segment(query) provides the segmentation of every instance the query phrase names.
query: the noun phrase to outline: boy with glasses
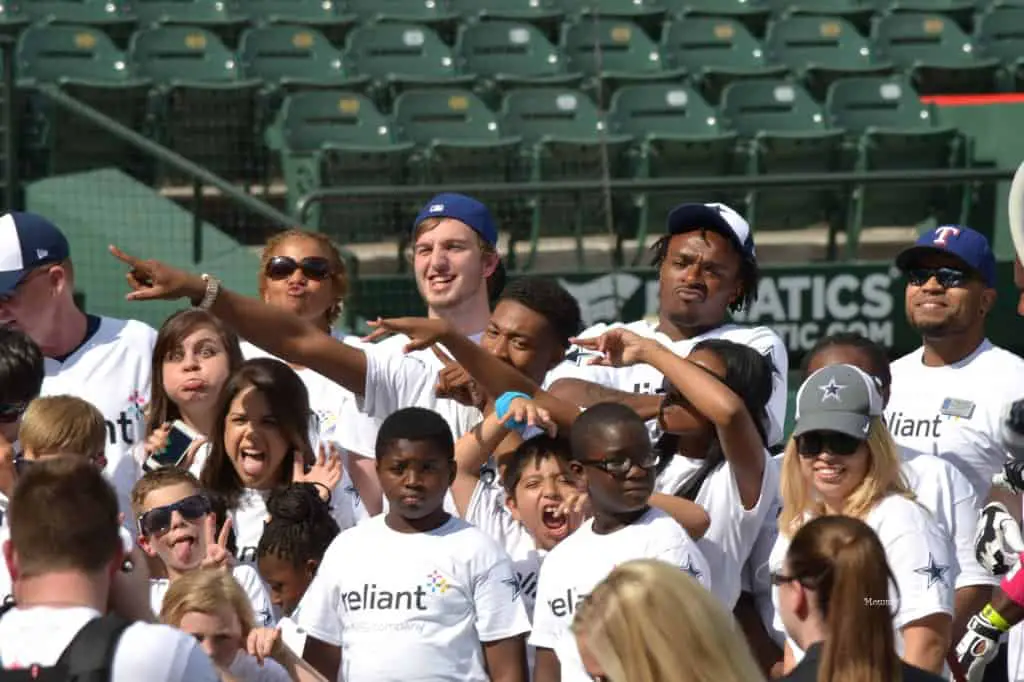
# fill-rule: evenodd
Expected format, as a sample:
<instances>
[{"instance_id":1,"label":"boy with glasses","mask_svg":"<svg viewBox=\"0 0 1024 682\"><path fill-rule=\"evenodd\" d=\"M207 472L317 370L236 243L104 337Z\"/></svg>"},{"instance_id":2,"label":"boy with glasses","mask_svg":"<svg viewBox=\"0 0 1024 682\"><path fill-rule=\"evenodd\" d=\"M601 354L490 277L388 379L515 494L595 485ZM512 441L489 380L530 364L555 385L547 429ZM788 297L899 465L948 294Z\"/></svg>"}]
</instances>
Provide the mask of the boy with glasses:
<instances>
[{"instance_id":1,"label":"boy with glasses","mask_svg":"<svg viewBox=\"0 0 1024 682\"><path fill-rule=\"evenodd\" d=\"M615 403L600 403L583 412L573 425L571 439L573 473L585 481L593 516L575 532L551 550L541 569L530 644L536 647L535 682L588 681L570 628L579 603L617 565L628 560L644 558L660 559L688 572L706 587L710 587L710 572L704 557L686 531L669 516L648 504L653 491L658 457L652 450L643 419L628 407Z\"/></svg>"},{"instance_id":2,"label":"boy with glasses","mask_svg":"<svg viewBox=\"0 0 1024 682\"><path fill-rule=\"evenodd\" d=\"M134 485L131 496L132 508L138 528L138 544L147 555L160 560L166 570L167 578L155 578L151 580L150 598L153 611L159 614L169 584L182 575L201 568L222 568L230 571L251 600L258 626L272 625L273 619L269 597L255 569L247 564L232 565L231 554L227 548L231 525L227 520L218 534L215 514L210 501L202 492L198 480L187 471L170 466L147 473Z\"/></svg>"}]
</instances>

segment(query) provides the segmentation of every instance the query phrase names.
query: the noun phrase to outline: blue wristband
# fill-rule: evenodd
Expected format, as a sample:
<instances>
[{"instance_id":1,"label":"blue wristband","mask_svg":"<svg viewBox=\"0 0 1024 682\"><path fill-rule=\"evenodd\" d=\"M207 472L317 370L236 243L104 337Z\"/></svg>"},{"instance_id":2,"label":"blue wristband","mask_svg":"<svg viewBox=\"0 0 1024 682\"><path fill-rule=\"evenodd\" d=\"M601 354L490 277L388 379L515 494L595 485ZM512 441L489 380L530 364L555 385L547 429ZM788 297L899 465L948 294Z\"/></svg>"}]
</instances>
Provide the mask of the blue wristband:
<instances>
[{"instance_id":1,"label":"blue wristband","mask_svg":"<svg viewBox=\"0 0 1024 682\"><path fill-rule=\"evenodd\" d=\"M510 391L503 394L495 401L495 409L496 415L500 420L504 419L509 409L511 402L519 397L528 400L532 400L529 395L519 392ZM522 435L528 424L515 420L510 420L505 423L505 427Z\"/></svg>"}]
</instances>

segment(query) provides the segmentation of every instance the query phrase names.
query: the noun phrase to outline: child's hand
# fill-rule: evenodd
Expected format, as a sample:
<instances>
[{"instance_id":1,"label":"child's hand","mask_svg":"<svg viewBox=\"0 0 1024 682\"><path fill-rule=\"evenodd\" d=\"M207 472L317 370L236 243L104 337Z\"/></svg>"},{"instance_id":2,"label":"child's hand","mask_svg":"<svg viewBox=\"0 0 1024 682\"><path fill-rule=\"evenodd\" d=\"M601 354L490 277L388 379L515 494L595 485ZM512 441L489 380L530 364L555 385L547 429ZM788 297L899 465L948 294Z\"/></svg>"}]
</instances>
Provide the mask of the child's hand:
<instances>
[{"instance_id":1,"label":"child's hand","mask_svg":"<svg viewBox=\"0 0 1024 682\"><path fill-rule=\"evenodd\" d=\"M589 518L591 512L588 493L578 490L565 498L559 507L556 513L558 516L564 515L569 516L579 514Z\"/></svg>"},{"instance_id":2,"label":"child's hand","mask_svg":"<svg viewBox=\"0 0 1024 682\"><path fill-rule=\"evenodd\" d=\"M146 459L164 450L168 444L170 431L172 426L171 423L167 422L155 428L145 442L143 447Z\"/></svg>"},{"instance_id":3,"label":"child's hand","mask_svg":"<svg viewBox=\"0 0 1024 682\"><path fill-rule=\"evenodd\" d=\"M506 413L500 422L505 425L512 421L538 428L546 432L550 436L554 438L557 434L557 426L546 409L538 405L535 401L522 398L515 398L509 405Z\"/></svg>"},{"instance_id":4,"label":"child's hand","mask_svg":"<svg viewBox=\"0 0 1024 682\"><path fill-rule=\"evenodd\" d=\"M247 641L247 652L256 658L261 666L267 658L274 658L279 660L284 657L286 650L281 637L281 631L280 627L272 628L265 627L251 629Z\"/></svg>"},{"instance_id":5,"label":"child's hand","mask_svg":"<svg viewBox=\"0 0 1024 682\"><path fill-rule=\"evenodd\" d=\"M213 568L217 569L230 570L234 564L234 559L227 547L233 520L228 516L223 525L220 534L216 533L216 515L210 512L204 522L206 535L207 553L201 564L201 568L208 569Z\"/></svg>"},{"instance_id":6,"label":"child's hand","mask_svg":"<svg viewBox=\"0 0 1024 682\"><path fill-rule=\"evenodd\" d=\"M335 488L341 479L342 473L342 452L334 442L326 444L320 443L319 454L311 469L306 473L303 461L297 458L294 464L293 475L293 482L302 482L316 484L322 497L328 497Z\"/></svg>"}]
</instances>

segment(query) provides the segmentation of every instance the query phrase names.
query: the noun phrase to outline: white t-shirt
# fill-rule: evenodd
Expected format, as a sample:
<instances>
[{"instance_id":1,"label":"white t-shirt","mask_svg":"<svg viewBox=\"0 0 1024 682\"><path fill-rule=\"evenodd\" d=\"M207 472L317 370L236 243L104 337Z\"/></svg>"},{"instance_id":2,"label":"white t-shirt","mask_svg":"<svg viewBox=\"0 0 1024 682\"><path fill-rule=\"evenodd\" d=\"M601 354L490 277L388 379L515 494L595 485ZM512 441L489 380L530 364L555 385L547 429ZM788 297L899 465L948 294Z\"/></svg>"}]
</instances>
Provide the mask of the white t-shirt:
<instances>
[{"instance_id":1,"label":"white t-shirt","mask_svg":"<svg viewBox=\"0 0 1024 682\"><path fill-rule=\"evenodd\" d=\"M252 566L245 564L238 564L232 568L232 574L238 584L242 587L249 599L255 615L257 627L271 626L275 623L268 593L258 573ZM154 614L160 614L165 597L171 583L167 578L150 579L150 592L151 604Z\"/></svg>"},{"instance_id":2,"label":"white t-shirt","mask_svg":"<svg viewBox=\"0 0 1024 682\"><path fill-rule=\"evenodd\" d=\"M691 339L673 341L666 335L656 330L658 323L641 320L627 324L617 323L609 325L601 323L591 327L580 334L580 338L592 338L614 328L624 328L644 337L655 339L681 357L685 357L698 342L709 339L722 339L749 346L771 359L775 370L773 377L772 394L766 408L767 416L766 432L769 444L773 445L782 441L786 413L787 391L788 355L783 340L771 329L763 326L753 327L725 324ZM578 378L626 392L651 394L660 392L664 378L661 372L646 364L617 368L590 365L586 364L595 354L574 346L569 351L564 362L547 374L545 388L560 378Z\"/></svg>"},{"instance_id":3,"label":"white t-shirt","mask_svg":"<svg viewBox=\"0 0 1024 682\"><path fill-rule=\"evenodd\" d=\"M310 406L317 418L319 442L336 444L344 450L339 433L345 406L356 399L351 392L320 374L308 368L295 371L307 388ZM346 461L341 480L332 495L332 506L335 517L342 529L349 527L357 521L369 517L348 474L348 462ZM280 359L247 342L241 342L242 353L246 360L254 358L265 357ZM359 345L357 337L343 337L336 333L332 333L332 338L355 346Z\"/></svg>"},{"instance_id":4,"label":"white t-shirt","mask_svg":"<svg viewBox=\"0 0 1024 682\"><path fill-rule=\"evenodd\" d=\"M276 626L281 630L281 638L283 642L297 657L303 656L306 639L306 632L297 623L295 619L298 617L299 607L296 607L291 616L281 617Z\"/></svg>"},{"instance_id":5,"label":"white t-shirt","mask_svg":"<svg viewBox=\"0 0 1024 682\"><path fill-rule=\"evenodd\" d=\"M896 443L911 451L939 456L952 462L970 481L981 505L987 499L993 475L1001 470L1008 456L1000 436L1002 414L1008 404L1021 397L1024 386L1024 360L984 340L974 352L959 362L948 366L928 367L922 363L923 347L891 363L892 379L891 397L885 411L886 421Z\"/></svg>"},{"instance_id":6,"label":"white t-shirt","mask_svg":"<svg viewBox=\"0 0 1024 682\"><path fill-rule=\"evenodd\" d=\"M518 583L507 554L490 537L463 520L452 517L442 527L426 533L400 533L388 527L382 514L341 533L330 545L314 580L304 597L297 621L308 635L341 648L342 665L338 677L339 682L488 681L481 643L513 638L530 630Z\"/></svg>"},{"instance_id":7,"label":"white t-shirt","mask_svg":"<svg viewBox=\"0 0 1024 682\"><path fill-rule=\"evenodd\" d=\"M895 610L893 621L898 652L903 655L903 640L900 630L908 624L935 613L953 614L954 586L959 570L953 545L924 506L899 495L890 495L880 501L868 514L864 522L875 531L885 550L886 558L897 584L898 593L891 588L888 595L865 595L865 599L889 600L889 604L879 605ZM781 571L791 538L780 533L771 554L770 563L772 570ZM772 591L776 611L776 628L783 630L779 608L778 587ZM792 639L787 639L798 663L804 654Z\"/></svg>"},{"instance_id":8,"label":"white t-shirt","mask_svg":"<svg viewBox=\"0 0 1024 682\"><path fill-rule=\"evenodd\" d=\"M533 630L529 640L531 646L553 650L561 663L561 682L589 682L570 628L579 603L620 563L637 559L659 559L688 572L710 590L710 569L703 555L683 528L669 516L657 509L652 508L634 523L609 534L599 535L593 532L593 519L588 520L576 531L549 552L541 571L534 615Z\"/></svg>"},{"instance_id":9,"label":"white t-shirt","mask_svg":"<svg viewBox=\"0 0 1024 682\"><path fill-rule=\"evenodd\" d=\"M287 670L272 658L265 658L262 667L257 659L240 649L227 671L239 682L291 682L291 678Z\"/></svg>"},{"instance_id":10,"label":"white t-shirt","mask_svg":"<svg viewBox=\"0 0 1024 682\"><path fill-rule=\"evenodd\" d=\"M52 358L45 358L45 373L41 396L64 395L77 396L93 404L103 415L106 422L108 440L105 455L108 462L104 472L117 491L121 510L127 519L132 519L130 490L141 476L141 469L131 453L132 446L144 439L145 429L144 410L150 399L151 358L157 332L142 322L101 317L97 330L84 344L61 362ZM137 532L135 525L126 521L125 525L133 535Z\"/></svg>"},{"instance_id":11,"label":"white t-shirt","mask_svg":"<svg viewBox=\"0 0 1024 682\"><path fill-rule=\"evenodd\" d=\"M780 647L786 640L785 631L776 627L775 607L772 601L771 569L769 564L771 553L779 534L778 527L778 516L781 510L781 502L776 489L776 497L767 513L755 540L741 575L741 591L751 593L755 608L767 633ZM780 464L780 460L774 460L777 468Z\"/></svg>"},{"instance_id":12,"label":"white t-shirt","mask_svg":"<svg viewBox=\"0 0 1024 682\"><path fill-rule=\"evenodd\" d=\"M113 661L112 680L116 682L218 682L219 678L210 660L193 637L168 626L134 622L122 633ZM98 611L85 607L58 608L41 606L27 609L14 608L0 620L0 668L7 670L27 668L34 664L52 666L86 623L100 616Z\"/></svg>"},{"instance_id":13,"label":"white t-shirt","mask_svg":"<svg viewBox=\"0 0 1024 682\"><path fill-rule=\"evenodd\" d=\"M917 501L930 511L939 528L950 538L955 549L960 571L955 583L956 589L976 585L994 586L1000 584L1000 578L990 574L979 564L975 555L975 534L978 518L978 501L974 490L966 476L947 460L930 455L908 453L904 451L902 470L909 487L914 491Z\"/></svg>"},{"instance_id":14,"label":"white t-shirt","mask_svg":"<svg viewBox=\"0 0 1024 682\"><path fill-rule=\"evenodd\" d=\"M779 487L779 474L775 461L764 451L764 467L761 486L762 492L753 509L744 509L731 465L726 461L708 475L699 489L695 502L706 510L710 518L710 525L705 534L697 543L711 570L712 591L729 610L733 609L742 591L741 573L768 514L774 506ZM676 455L659 479L659 489L663 488L671 494L693 477L705 461Z\"/></svg>"}]
</instances>

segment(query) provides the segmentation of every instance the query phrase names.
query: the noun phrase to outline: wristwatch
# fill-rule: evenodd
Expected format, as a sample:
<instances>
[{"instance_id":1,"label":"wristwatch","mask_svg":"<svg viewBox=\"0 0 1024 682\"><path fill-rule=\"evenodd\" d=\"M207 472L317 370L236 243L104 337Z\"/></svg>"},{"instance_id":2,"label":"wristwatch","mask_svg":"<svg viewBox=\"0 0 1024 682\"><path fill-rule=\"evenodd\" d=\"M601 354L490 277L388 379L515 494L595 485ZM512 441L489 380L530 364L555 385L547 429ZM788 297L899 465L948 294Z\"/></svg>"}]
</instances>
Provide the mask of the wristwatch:
<instances>
[{"instance_id":1,"label":"wristwatch","mask_svg":"<svg viewBox=\"0 0 1024 682\"><path fill-rule=\"evenodd\" d=\"M208 274L201 274L201 279L205 282L206 286L203 297L196 307L201 310L209 310L215 301L219 293L221 284L220 280Z\"/></svg>"}]
</instances>

